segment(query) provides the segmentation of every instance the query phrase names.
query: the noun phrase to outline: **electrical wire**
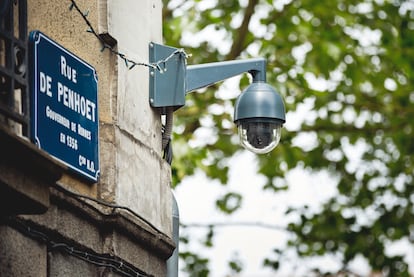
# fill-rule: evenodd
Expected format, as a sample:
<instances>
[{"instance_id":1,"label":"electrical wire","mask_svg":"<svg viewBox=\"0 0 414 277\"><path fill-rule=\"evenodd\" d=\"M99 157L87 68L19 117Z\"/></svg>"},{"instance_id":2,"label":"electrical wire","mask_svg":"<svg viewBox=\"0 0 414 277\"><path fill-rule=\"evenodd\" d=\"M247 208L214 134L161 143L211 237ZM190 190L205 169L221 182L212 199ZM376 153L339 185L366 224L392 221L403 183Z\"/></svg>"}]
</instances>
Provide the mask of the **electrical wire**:
<instances>
[{"instance_id":1,"label":"electrical wire","mask_svg":"<svg viewBox=\"0 0 414 277\"><path fill-rule=\"evenodd\" d=\"M171 165L173 157L173 152L172 148L171 137L173 125L173 114L174 110L173 107L167 107L166 109L165 120L165 124L163 125L162 132L162 148L164 152L163 157L167 162Z\"/></svg>"},{"instance_id":2,"label":"electrical wire","mask_svg":"<svg viewBox=\"0 0 414 277\"><path fill-rule=\"evenodd\" d=\"M88 251L82 250L77 246L71 245L65 242L57 242L52 239L45 233L30 226L21 219L16 218L8 224L15 227L19 231L28 236L32 238L47 244L49 251L55 250L60 251L94 265L101 267L107 268L123 276L134 277L148 277L153 275L148 275L132 266L127 262L119 258L111 256L110 254L100 254L92 251Z\"/></svg>"},{"instance_id":3,"label":"electrical wire","mask_svg":"<svg viewBox=\"0 0 414 277\"><path fill-rule=\"evenodd\" d=\"M80 198L87 199L94 202L107 207L113 208L114 210L117 209L124 210L130 213L137 218L142 221L157 232L158 233L162 233L158 228L146 219L138 214L134 211L128 207L114 204L92 197L74 192L62 186L62 185L57 184L53 187L60 191L75 198Z\"/></svg>"},{"instance_id":4,"label":"electrical wire","mask_svg":"<svg viewBox=\"0 0 414 277\"><path fill-rule=\"evenodd\" d=\"M161 60L154 63L137 62L126 57L126 55L117 51L111 46L107 43L105 41L95 30L90 22L87 17L90 12L82 12L75 0L70 0L71 4L69 8L71 11L74 9L80 14L86 24L87 24L88 28L87 32L92 33L100 42L102 47L101 51L108 49L112 53L124 60L126 66L131 69L138 65L139 66L145 66L154 69L158 70L160 73L164 73L165 69L165 64L172 58L176 55L181 55L186 59L190 56L182 49L178 49L170 54L169 56Z\"/></svg>"},{"instance_id":5,"label":"electrical wire","mask_svg":"<svg viewBox=\"0 0 414 277\"><path fill-rule=\"evenodd\" d=\"M145 66L150 68L156 70L162 74L167 71L166 66L167 62L175 56L179 55L187 60L190 55L186 53L184 49L181 48L174 51L167 57L153 63L137 62L128 58L125 54L121 53L116 50L110 45L98 34L93 26L87 17L88 17L89 12L84 12L80 9L75 0L70 0L71 4L69 8L70 12L74 9L79 13L88 27L88 32L93 34L100 43L102 47L101 51L107 49L113 54L119 57L124 60L125 64L128 68L130 70L136 66ZM163 158L171 165L173 157L173 154L171 140L171 132L172 126L173 110L170 110L167 115L167 123L164 127L162 137L162 148L164 152Z\"/></svg>"}]
</instances>

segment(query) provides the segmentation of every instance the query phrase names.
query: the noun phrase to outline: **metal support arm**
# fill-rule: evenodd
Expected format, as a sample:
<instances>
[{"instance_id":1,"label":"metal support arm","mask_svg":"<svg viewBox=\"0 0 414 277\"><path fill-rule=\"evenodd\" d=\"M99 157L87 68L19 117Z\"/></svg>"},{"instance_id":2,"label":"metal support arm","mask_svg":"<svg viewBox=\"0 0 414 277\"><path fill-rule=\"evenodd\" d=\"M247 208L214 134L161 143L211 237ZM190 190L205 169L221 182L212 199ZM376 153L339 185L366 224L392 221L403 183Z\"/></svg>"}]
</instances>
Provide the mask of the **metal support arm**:
<instances>
[{"instance_id":1,"label":"metal support arm","mask_svg":"<svg viewBox=\"0 0 414 277\"><path fill-rule=\"evenodd\" d=\"M151 65L150 70L150 92L149 101L152 107L159 108L161 112L168 115L173 113L173 111L185 105L185 97L188 92L211 85L219 81L247 72L253 76L253 82L239 96L235 103L234 121L238 127L239 135L243 146L252 152L260 154L268 153L277 146L279 142L281 129L285 119L285 109L282 97L273 87L266 83L266 61L262 58L211 63L187 66L186 61L187 56L183 50L157 44L151 43L149 48Z\"/></svg>"},{"instance_id":2,"label":"metal support arm","mask_svg":"<svg viewBox=\"0 0 414 277\"><path fill-rule=\"evenodd\" d=\"M186 83L186 92L188 92L211 85L215 83L246 72L252 74L254 82L266 82L266 60L262 58L256 58L258 59L237 60L194 65L187 66Z\"/></svg>"},{"instance_id":3,"label":"metal support arm","mask_svg":"<svg viewBox=\"0 0 414 277\"><path fill-rule=\"evenodd\" d=\"M253 82L266 82L266 60L262 58L219 62L187 66L185 58L181 55L177 55L162 63L162 72L154 68L150 68L150 96L149 100L152 107L164 108L169 107L177 109L185 105L185 96L188 92L211 85L215 83L246 72L249 72L253 77ZM150 43L149 53L150 53L150 63L159 63L174 54L179 49L154 43Z\"/></svg>"}]
</instances>

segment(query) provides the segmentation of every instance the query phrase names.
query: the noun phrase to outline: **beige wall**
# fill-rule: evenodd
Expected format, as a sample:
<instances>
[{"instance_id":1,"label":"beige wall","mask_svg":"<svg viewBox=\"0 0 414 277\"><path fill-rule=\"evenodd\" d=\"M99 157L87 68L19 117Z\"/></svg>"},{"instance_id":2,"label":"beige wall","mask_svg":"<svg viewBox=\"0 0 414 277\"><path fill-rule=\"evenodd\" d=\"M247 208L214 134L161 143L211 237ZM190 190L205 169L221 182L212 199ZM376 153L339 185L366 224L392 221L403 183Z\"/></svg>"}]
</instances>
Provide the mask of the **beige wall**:
<instances>
[{"instance_id":1,"label":"beige wall","mask_svg":"<svg viewBox=\"0 0 414 277\"><path fill-rule=\"evenodd\" d=\"M131 208L167 235L171 235L171 216L170 167L161 157L161 130L160 115L148 105L148 67L138 66L129 71L123 60L106 50L102 52L100 42L90 33L86 32L88 28L79 13L73 9L69 11L70 1L28 0L28 18L29 30L40 30L66 48L83 59L96 68L98 75L98 90L100 127L100 161L101 177L97 184L89 185L72 175L67 174L60 183L76 191L124 206ZM158 42L162 41L161 0L94 0L76 0L78 6L84 11L89 11L88 18L97 31L107 33L117 41L116 49L137 62L148 62L148 42L153 41Z\"/></svg>"}]
</instances>

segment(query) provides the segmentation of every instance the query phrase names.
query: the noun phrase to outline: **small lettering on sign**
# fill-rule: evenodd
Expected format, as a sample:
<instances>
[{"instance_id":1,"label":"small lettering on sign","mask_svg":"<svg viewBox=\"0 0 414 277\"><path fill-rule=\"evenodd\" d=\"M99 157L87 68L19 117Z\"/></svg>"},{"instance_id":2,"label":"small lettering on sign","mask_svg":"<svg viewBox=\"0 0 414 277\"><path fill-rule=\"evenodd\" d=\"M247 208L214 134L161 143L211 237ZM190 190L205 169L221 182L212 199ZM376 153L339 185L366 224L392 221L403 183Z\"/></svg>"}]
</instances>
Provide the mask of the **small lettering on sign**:
<instances>
[{"instance_id":1,"label":"small lettering on sign","mask_svg":"<svg viewBox=\"0 0 414 277\"><path fill-rule=\"evenodd\" d=\"M65 76L66 78L70 80L74 83L78 83L77 82L76 78L77 74L76 70L72 68L68 65L67 66L66 60L64 56L61 56L61 67L60 65L61 71L61 75Z\"/></svg>"},{"instance_id":2,"label":"small lettering on sign","mask_svg":"<svg viewBox=\"0 0 414 277\"><path fill-rule=\"evenodd\" d=\"M52 79L51 77L46 75L45 73L41 72L40 72L39 76L40 92L45 93L46 93L47 96L52 97L51 85Z\"/></svg>"}]
</instances>

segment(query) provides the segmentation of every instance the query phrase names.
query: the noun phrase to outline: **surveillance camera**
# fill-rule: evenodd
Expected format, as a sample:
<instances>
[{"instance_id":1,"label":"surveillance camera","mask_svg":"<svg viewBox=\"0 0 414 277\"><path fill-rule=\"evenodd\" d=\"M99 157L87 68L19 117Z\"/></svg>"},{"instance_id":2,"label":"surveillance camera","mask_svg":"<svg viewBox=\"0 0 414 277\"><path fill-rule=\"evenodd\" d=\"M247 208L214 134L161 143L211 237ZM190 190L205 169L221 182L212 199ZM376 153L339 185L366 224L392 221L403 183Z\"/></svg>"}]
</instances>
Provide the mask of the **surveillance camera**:
<instances>
[{"instance_id":1,"label":"surveillance camera","mask_svg":"<svg viewBox=\"0 0 414 277\"><path fill-rule=\"evenodd\" d=\"M266 60L262 58L254 59L219 62L187 66L183 51L179 49L154 43L150 43L149 51L151 64L156 65L162 63L165 68L169 67L173 70L159 72L151 67L150 90L149 100L152 107L165 109L170 106L175 110L185 105L185 99L186 93L211 85L219 81L247 72L251 74L253 83L245 89L238 98L235 104L234 121L238 126L241 142L244 147L255 153L267 153L276 147L280 139L282 126L285 122L285 109L282 97L273 87L266 83ZM176 54L180 55L174 58Z\"/></svg>"},{"instance_id":2,"label":"surveillance camera","mask_svg":"<svg viewBox=\"0 0 414 277\"><path fill-rule=\"evenodd\" d=\"M253 152L258 154L262 154L267 153L274 149L278 144L280 140L282 123L281 121L269 118L249 118L249 119L238 120L238 132L240 139L242 145L247 149Z\"/></svg>"},{"instance_id":3,"label":"surveillance camera","mask_svg":"<svg viewBox=\"0 0 414 277\"><path fill-rule=\"evenodd\" d=\"M283 101L281 97L271 86L264 82L253 82L238 98L235 105L235 113L234 120L237 126L241 144L247 149L255 153L260 154L268 153L276 147L280 141L282 124L285 122L285 109Z\"/></svg>"}]
</instances>

